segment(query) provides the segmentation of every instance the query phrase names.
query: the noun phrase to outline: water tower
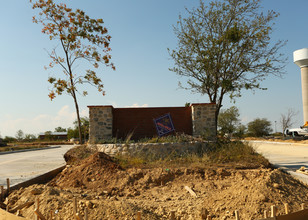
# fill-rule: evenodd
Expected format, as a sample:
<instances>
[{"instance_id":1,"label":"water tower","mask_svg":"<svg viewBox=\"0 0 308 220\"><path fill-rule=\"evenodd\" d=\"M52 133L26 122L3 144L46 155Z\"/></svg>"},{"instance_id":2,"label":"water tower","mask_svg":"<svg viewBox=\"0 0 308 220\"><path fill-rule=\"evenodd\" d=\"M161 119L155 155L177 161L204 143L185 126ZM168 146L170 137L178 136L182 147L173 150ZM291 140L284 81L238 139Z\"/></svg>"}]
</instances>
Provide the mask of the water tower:
<instances>
[{"instance_id":1,"label":"water tower","mask_svg":"<svg viewBox=\"0 0 308 220\"><path fill-rule=\"evenodd\" d=\"M304 122L305 124L308 120L308 48L302 48L304 49L297 50L293 52L294 62L296 64L301 68L301 75L302 93L303 113L304 118Z\"/></svg>"}]
</instances>

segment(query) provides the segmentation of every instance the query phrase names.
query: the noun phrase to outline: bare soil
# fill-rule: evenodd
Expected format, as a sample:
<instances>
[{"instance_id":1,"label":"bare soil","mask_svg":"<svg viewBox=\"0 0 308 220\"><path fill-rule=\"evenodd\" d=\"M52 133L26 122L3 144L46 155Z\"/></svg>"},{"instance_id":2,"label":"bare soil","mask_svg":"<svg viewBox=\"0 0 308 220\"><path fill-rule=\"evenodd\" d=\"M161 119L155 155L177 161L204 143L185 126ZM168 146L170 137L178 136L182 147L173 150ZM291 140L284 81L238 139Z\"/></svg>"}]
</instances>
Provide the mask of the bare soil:
<instances>
[{"instance_id":1,"label":"bare soil","mask_svg":"<svg viewBox=\"0 0 308 220\"><path fill-rule=\"evenodd\" d=\"M40 199L40 211L47 217L52 210L54 218L59 217L63 219L73 219L73 198L78 197L78 210L83 215L84 207L88 208L89 219L136 219L136 211L141 211L142 219L170 219L170 212L175 211L176 216L186 220L201 219L200 214L202 208L206 209L213 219L234 219L235 210L239 211L241 219L255 219L262 218L265 210L269 211L271 205L276 205L278 209L278 214L282 214L284 203L288 203L293 211L300 210L301 203L308 201L308 187L280 170L262 167L252 169L233 165L218 166L203 168L188 168L182 167L172 168L166 167L162 168L144 169L129 168L124 169L110 157L103 153L95 153L89 157L69 164L62 172L46 185L35 185L12 192L5 203L12 209L29 201L35 201L35 197ZM22 216L30 219L34 219L34 204L21 210ZM185 190L186 185L195 192L196 197Z\"/></svg>"}]
</instances>

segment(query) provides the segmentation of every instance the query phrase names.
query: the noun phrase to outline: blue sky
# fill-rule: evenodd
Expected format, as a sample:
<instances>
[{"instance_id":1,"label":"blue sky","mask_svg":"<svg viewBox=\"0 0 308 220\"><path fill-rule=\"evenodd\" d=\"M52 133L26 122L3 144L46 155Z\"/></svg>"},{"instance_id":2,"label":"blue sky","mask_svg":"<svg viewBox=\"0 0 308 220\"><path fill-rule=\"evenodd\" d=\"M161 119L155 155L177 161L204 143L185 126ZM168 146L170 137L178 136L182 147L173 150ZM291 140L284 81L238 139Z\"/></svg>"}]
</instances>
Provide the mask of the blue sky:
<instances>
[{"instance_id":1,"label":"blue sky","mask_svg":"<svg viewBox=\"0 0 308 220\"><path fill-rule=\"evenodd\" d=\"M82 9L92 18L103 18L111 36L112 59L117 69L116 71L106 68L99 68L99 75L105 84L106 96L102 96L94 88L88 87L89 95L85 97L79 96L79 104L82 115L88 115L87 105L112 105L116 107L137 106L182 106L187 102L194 103L209 102L207 96L201 96L178 88L179 77L167 69L174 65L168 54L167 48L175 48L177 43L172 26L176 24L179 14L185 15L185 7L190 8L199 6L199 0L93 0L89 1L77 0L71 1L63 0L69 7ZM74 102L70 96L64 95L58 97L51 102L48 97L49 85L47 81L48 76L57 74L52 70L44 70L44 65L48 64L49 60L46 50L50 50L57 46L57 42L49 40L47 35L42 34L40 25L32 23L32 17L36 12L32 10L29 1L12 0L2 2L0 9L0 22L1 26L0 47L0 136L15 136L17 130L22 129L24 133L37 134L59 126L70 127L75 118ZM280 13L275 26L275 31L272 37L273 41L280 39L289 41L283 51L289 59L286 68L287 73L283 78L269 77L261 85L269 89L265 91L243 91L242 96L233 103L226 98L223 104L225 109L235 104L240 110L242 122L246 124L258 117L268 119L280 130L280 116L290 108L298 112L296 125L303 125L301 93L300 70L293 62L293 51L301 48L308 47L308 30L305 30L308 17L306 10L308 4L307 0L286 0L264 0L262 4L265 10L272 9Z\"/></svg>"}]
</instances>

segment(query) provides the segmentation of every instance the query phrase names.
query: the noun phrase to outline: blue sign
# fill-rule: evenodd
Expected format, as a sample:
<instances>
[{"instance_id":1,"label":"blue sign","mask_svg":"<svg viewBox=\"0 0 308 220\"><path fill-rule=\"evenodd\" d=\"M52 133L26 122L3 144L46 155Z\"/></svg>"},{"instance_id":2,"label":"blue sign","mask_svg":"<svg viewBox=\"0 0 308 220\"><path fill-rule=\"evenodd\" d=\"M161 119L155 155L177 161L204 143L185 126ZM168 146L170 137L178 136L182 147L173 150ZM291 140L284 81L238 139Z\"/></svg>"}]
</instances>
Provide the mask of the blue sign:
<instances>
[{"instance_id":1,"label":"blue sign","mask_svg":"<svg viewBox=\"0 0 308 220\"><path fill-rule=\"evenodd\" d=\"M154 119L154 123L155 123L158 135L160 137L171 132L175 130L173 124L170 114L169 113L156 119Z\"/></svg>"}]
</instances>

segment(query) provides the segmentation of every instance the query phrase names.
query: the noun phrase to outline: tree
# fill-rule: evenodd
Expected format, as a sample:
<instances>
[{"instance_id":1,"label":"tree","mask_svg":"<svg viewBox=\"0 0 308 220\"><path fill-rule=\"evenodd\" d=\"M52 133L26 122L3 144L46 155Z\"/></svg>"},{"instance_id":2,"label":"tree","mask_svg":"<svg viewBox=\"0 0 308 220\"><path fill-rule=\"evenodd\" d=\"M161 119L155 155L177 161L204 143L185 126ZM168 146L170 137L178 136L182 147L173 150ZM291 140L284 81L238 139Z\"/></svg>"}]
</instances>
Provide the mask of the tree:
<instances>
[{"instance_id":1,"label":"tree","mask_svg":"<svg viewBox=\"0 0 308 220\"><path fill-rule=\"evenodd\" d=\"M28 142L33 141L37 140L37 137L35 135L31 134L25 134L24 140L26 141L30 141Z\"/></svg>"},{"instance_id":2,"label":"tree","mask_svg":"<svg viewBox=\"0 0 308 220\"><path fill-rule=\"evenodd\" d=\"M233 106L228 109L224 110L222 110L218 117L218 127L220 128L220 132L223 134L231 134L235 132L240 120L239 121L239 116L240 116L238 108L234 106Z\"/></svg>"},{"instance_id":3,"label":"tree","mask_svg":"<svg viewBox=\"0 0 308 220\"><path fill-rule=\"evenodd\" d=\"M79 131L77 127L77 129L75 128L68 128L67 131L67 135L68 139L77 138L79 138Z\"/></svg>"},{"instance_id":4,"label":"tree","mask_svg":"<svg viewBox=\"0 0 308 220\"><path fill-rule=\"evenodd\" d=\"M51 61L48 68L52 68L57 64L63 71L64 75L58 78L49 76L48 81L52 86L49 96L52 101L58 95L66 93L72 97L74 101L76 111L79 130L79 136L81 144L82 141L79 108L77 98L78 91L77 86L86 83L96 87L98 91L104 95L105 93L102 81L97 75L95 71L91 68L84 71L77 71L75 68L78 62L86 61L95 69L99 67L99 64L103 64L115 70L114 64L110 62L111 56L109 53L111 51L110 42L111 36L107 34L107 29L101 25L104 23L102 19L92 19L83 11L79 9L73 10L64 4L57 4L50 0L44 0L34 1L30 0L33 9L39 9L40 11L37 17L33 16L33 22L43 24L42 33L49 35L50 40L55 40L59 42L60 48L54 48L49 54ZM83 91L82 95L87 95L87 91Z\"/></svg>"},{"instance_id":5,"label":"tree","mask_svg":"<svg viewBox=\"0 0 308 220\"><path fill-rule=\"evenodd\" d=\"M284 73L283 69L285 65L286 61L285 57L279 53L280 49L285 45L286 41L271 42L271 34L273 31L273 23L278 14L273 11L262 13L260 4L261 0L214 0L207 5L201 0L200 1L200 7L190 10L187 9L188 17L186 18L179 17L178 24L173 28L178 41L178 47L173 50L168 49L169 53L175 64L170 70L187 79L187 85L180 84L181 87L203 95L207 94L210 102L217 104L216 115L216 122L221 108L224 96L228 94L232 100L236 97L240 97L242 89L252 90L257 89L265 89L260 86L260 82L270 75L280 76Z\"/></svg>"},{"instance_id":6,"label":"tree","mask_svg":"<svg viewBox=\"0 0 308 220\"><path fill-rule=\"evenodd\" d=\"M81 117L80 121L81 123L81 130L85 140L86 139L89 137L89 118L87 117ZM78 124L78 122L76 121L74 121L75 129L79 126L77 126Z\"/></svg>"},{"instance_id":7,"label":"tree","mask_svg":"<svg viewBox=\"0 0 308 220\"><path fill-rule=\"evenodd\" d=\"M55 132L65 132L68 130L65 128L63 128L59 126L60 127L55 128Z\"/></svg>"},{"instance_id":8,"label":"tree","mask_svg":"<svg viewBox=\"0 0 308 220\"><path fill-rule=\"evenodd\" d=\"M9 136L5 136L3 140L4 140L4 142L8 143L12 143L16 141L16 138Z\"/></svg>"},{"instance_id":9,"label":"tree","mask_svg":"<svg viewBox=\"0 0 308 220\"><path fill-rule=\"evenodd\" d=\"M246 127L245 125L241 124L239 124L236 129L235 134L234 132L234 136L240 138L244 137L245 132L247 128Z\"/></svg>"},{"instance_id":10,"label":"tree","mask_svg":"<svg viewBox=\"0 0 308 220\"><path fill-rule=\"evenodd\" d=\"M17 131L15 136L18 141L22 141L24 137L24 132L21 130L19 130Z\"/></svg>"},{"instance_id":11,"label":"tree","mask_svg":"<svg viewBox=\"0 0 308 220\"><path fill-rule=\"evenodd\" d=\"M84 140L89 138L89 118L87 117L81 117L80 122L81 120L81 128ZM74 128L68 128L67 130L68 134L68 139L74 138L78 138L79 137L78 126L78 122L77 120L72 124L74 124Z\"/></svg>"},{"instance_id":12,"label":"tree","mask_svg":"<svg viewBox=\"0 0 308 220\"><path fill-rule=\"evenodd\" d=\"M47 140L52 140L53 139L52 132L53 131L48 131L44 132L44 139Z\"/></svg>"},{"instance_id":13,"label":"tree","mask_svg":"<svg viewBox=\"0 0 308 220\"><path fill-rule=\"evenodd\" d=\"M268 135L272 132L271 123L271 122L264 118L262 119L258 118L248 123L248 134L252 136L259 137Z\"/></svg>"},{"instance_id":14,"label":"tree","mask_svg":"<svg viewBox=\"0 0 308 220\"><path fill-rule=\"evenodd\" d=\"M286 128L290 127L295 123L294 118L298 113L299 112L297 112L293 109L288 109L287 113L283 114L281 114L280 121L281 127L282 125L282 130L283 136L285 136L285 132L283 132L287 129Z\"/></svg>"}]
</instances>

